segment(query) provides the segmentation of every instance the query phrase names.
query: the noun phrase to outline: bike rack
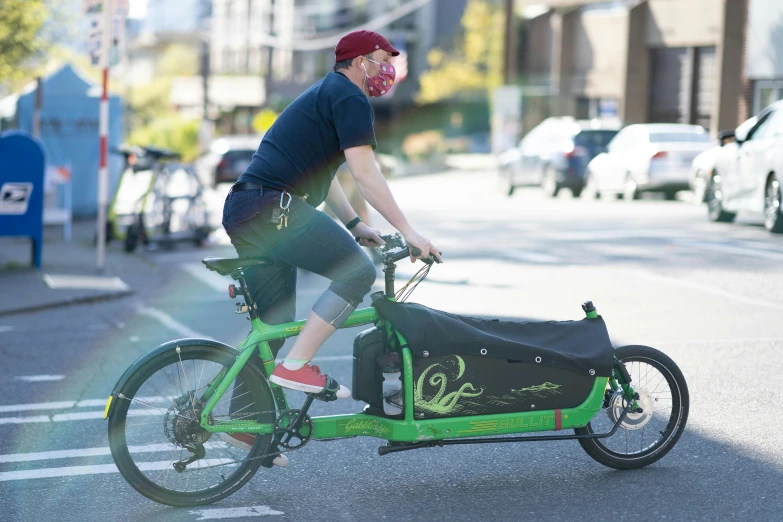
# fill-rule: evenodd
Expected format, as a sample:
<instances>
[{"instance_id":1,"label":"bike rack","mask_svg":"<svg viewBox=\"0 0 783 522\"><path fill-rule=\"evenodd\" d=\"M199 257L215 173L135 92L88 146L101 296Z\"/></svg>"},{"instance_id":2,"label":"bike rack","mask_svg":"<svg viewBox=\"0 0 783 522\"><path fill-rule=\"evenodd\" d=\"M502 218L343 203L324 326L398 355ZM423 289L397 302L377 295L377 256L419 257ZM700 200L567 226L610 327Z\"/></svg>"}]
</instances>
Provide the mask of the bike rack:
<instances>
[{"instance_id":1,"label":"bike rack","mask_svg":"<svg viewBox=\"0 0 783 522\"><path fill-rule=\"evenodd\" d=\"M391 453L411 450L428 447L442 447L446 445L491 443L516 442L539 441L553 441L587 439L597 439L608 438L615 434L620 425L630 411L633 403L628 403L618 420L609 432L601 434L567 435L531 436L509 437L497 437L439 440L437 441L427 441L415 443L391 443L386 446L382 446L378 448L378 454L381 456Z\"/></svg>"}]
</instances>

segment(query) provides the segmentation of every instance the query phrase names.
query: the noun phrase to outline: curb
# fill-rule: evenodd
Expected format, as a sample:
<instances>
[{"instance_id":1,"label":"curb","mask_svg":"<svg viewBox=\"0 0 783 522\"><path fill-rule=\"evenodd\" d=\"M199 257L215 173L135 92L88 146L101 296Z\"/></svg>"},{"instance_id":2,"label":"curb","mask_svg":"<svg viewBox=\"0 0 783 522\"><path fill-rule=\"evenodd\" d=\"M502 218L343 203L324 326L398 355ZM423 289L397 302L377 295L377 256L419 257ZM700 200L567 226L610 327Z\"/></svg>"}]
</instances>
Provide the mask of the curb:
<instances>
[{"instance_id":1,"label":"curb","mask_svg":"<svg viewBox=\"0 0 783 522\"><path fill-rule=\"evenodd\" d=\"M0 317L3 317L20 314L29 313L64 307L118 299L134 294L133 290L122 291L103 294L75 297L58 301L39 304L26 307L3 311L0 311Z\"/></svg>"}]
</instances>

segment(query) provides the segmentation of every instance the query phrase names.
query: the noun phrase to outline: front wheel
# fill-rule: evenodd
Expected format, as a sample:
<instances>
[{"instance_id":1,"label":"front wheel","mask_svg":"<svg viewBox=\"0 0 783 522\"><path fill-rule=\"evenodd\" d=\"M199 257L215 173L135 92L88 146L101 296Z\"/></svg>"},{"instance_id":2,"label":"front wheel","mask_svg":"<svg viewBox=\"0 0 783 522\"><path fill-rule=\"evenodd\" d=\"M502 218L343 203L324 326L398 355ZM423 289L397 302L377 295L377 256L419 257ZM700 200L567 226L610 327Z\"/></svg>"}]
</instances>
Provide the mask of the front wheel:
<instances>
[{"instance_id":1,"label":"front wheel","mask_svg":"<svg viewBox=\"0 0 783 522\"><path fill-rule=\"evenodd\" d=\"M722 188L722 178L718 173L714 173L708 182L705 198L707 203L709 219L714 222L732 222L735 218L737 213L727 212L724 208L724 194Z\"/></svg>"},{"instance_id":2,"label":"front wheel","mask_svg":"<svg viewBox=\"0 0 783 522\"><path fill-rule=\"evenodd\" d=\"M777 176L773 174L767 182L764 207L765 211L765 226L771 233L783 233L783 209L781 205L782 196L781 195L781 186Z\"/></svg>"},{"instance_id":3,"label":"front wheel","mask_svg":"<svg viewBox=\"0 0 783 522\"><path fill-rule=\"evenodd\" d=\"M254 475L267 453L272 451L272 434L257 436L249 452L225 443L219 433L210 433L202 428L199 421L206 399L205 395L235 362L237 352L206 345L192 345L173 348L153 357L141 365L118 392L108 424L110 449L117 468L128 483L143 495L157 502L178 507L186 507L212 503L237 491ZM245 420L275 425L274 401L270 389L257 367L246 363L235 381L210 414L211 425L217 425L225 421Z\"/></svg>"},{"instance_id":4,"label":"front wheel","mask_svg":"<svg viewBox=\"0 0 783 522\"><path fill-rule=\"evenodd\" d=\"M557 180L557 174L555 170L550 165L545 171L543 180L542 184L542 188L545 195L551 198L556 198L561 188Z\"/></svg>"},{"instance_id":5,"label":"front wheel","mask_svg":"<svg viewBox=\"0 0 783 522\"><path fill-rule=\"evenodd\" d=\"M631 386L639 395L638 403L642 410L639 414L629 412L612 437L600 439L579 439L580 444L590 457L603 465L617 469L632 469L644 467L660 459L673 448L685 428L689 411L689 393L684 377L675 363L667 356L656 349L644 346L633 345L617 348L615 355L620 363L625 365L632 379ZM621 388L617 393L607 387L607 394L602 408L586 427L574 430L579 435L610 432L626 405Z\"/></svg>"}]
</instances>

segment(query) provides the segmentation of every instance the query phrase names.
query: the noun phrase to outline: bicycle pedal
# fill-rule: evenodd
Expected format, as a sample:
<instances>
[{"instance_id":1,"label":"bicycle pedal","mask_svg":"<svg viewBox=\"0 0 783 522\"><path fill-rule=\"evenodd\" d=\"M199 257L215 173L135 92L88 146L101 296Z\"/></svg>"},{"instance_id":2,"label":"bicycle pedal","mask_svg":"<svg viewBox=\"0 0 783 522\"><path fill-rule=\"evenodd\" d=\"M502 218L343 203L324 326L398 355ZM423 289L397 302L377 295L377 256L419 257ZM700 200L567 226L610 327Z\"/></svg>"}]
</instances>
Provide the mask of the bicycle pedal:
<instances>
[{"instance_id":1,"label":"bicycle pedal","mask_svg":"<svg viewBox=\"0 0 783 522\"><path fill-rule=\"evenodd\" d=\"M307 394L315 399L327 402L335 401L338 398L336 394L339 389L339 384L333 377L327 376L327 381L324 389L320 392L316 394L311 393Z\"/></svg>"},{"instance_id":2,"label":"bicycle pedal","mask_svg":"<svg viewBox=\"0 0 783 522\"><path fill-rule=\"evenodd\" d=\"M336 401L338 398L335 391L324 390L316 394L310 393L306 394L314 399L326 402Z\"/></svg>"}]
</instances>

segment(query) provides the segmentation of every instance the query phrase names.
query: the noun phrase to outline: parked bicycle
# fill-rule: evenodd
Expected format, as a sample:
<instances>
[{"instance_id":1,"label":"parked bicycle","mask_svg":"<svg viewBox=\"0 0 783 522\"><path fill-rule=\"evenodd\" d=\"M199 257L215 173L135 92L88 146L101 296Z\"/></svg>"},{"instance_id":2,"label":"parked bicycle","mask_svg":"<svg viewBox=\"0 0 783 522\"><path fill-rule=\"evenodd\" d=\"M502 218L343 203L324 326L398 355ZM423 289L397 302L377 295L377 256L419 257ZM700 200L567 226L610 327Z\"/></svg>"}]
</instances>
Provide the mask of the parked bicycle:
<instances>
[{"instance_id":1,"label":"parked bicycle","mask_svg":"<svg viewBox=\"0 0 783 522\"><path fill-rule=\"evenodd\" d=\"M108 218L109 224L107 239L123 239L125 252L133 252L140 243L148 247L152 243L171 247L176 242L191 241L200 247L211 232L203 185L191 164L180 163L180 154L169 150L149 146L117 149L112 151L125 157L126 164L109 210Z\"/></svg>"}]
</instances>

